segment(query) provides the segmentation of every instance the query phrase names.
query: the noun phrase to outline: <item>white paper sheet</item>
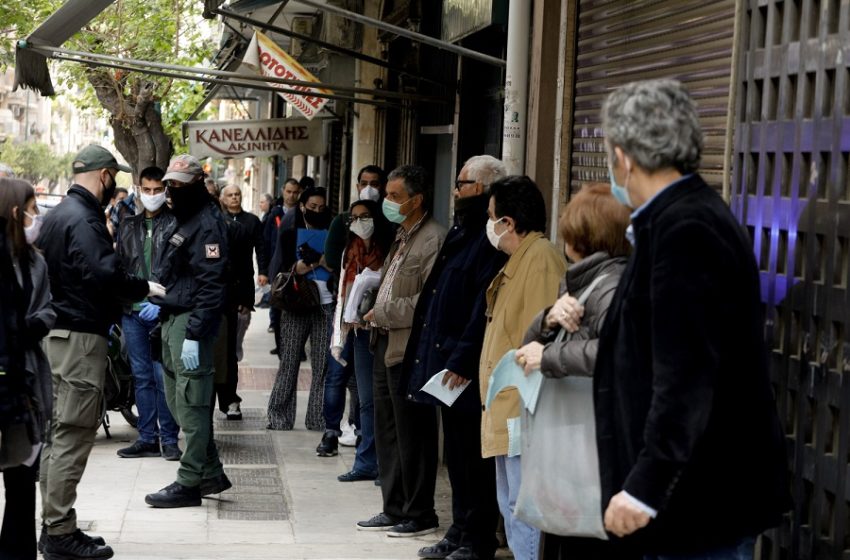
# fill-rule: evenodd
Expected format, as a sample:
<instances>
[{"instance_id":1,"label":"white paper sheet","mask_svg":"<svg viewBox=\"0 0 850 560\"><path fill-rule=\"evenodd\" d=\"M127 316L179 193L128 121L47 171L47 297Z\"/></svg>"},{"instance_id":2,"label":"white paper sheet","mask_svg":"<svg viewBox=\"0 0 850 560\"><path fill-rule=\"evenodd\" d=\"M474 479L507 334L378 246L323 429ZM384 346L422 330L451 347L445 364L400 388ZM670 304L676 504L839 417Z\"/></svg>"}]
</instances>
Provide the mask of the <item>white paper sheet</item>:
<instances>
[{"instance_id":1,"label":"white paper sheet","mask_svg":"<svg viewBox=\"0 0 850 560\"><path fill-rule=\"evenodd\" d=\"M447 385L443 385L442 381L444 376L449 371L445 369L436 374L423 386L421 390L437 398L448 406L452 406L457 399L463 392L469 384L468 381L462 385L458 386L453 389L449 389Z\"/></svg>"}]
</instances>

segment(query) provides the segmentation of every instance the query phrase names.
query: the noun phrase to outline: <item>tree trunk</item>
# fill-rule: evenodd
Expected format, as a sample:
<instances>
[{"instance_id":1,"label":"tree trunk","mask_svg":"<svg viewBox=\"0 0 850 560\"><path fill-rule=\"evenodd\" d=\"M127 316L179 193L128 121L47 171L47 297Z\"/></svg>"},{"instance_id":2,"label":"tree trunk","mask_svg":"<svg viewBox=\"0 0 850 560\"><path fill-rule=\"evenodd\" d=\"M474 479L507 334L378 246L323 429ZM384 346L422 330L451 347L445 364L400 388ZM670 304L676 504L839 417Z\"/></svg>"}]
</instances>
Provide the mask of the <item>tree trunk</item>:
<instances>
[{"instance_id":1,"label":"tree trunk","mask_svg":"<svg viewBox=\"0 0 850 560\"><path fill-rule=\"evenodd\" d=\"M112 73L99 69L91 69L87 75L89 81L93 86L98 99L103 107L109 112L115 139L115 146L131 167L133 171L133 184L139 184L139 173L147 167L155 166L166 169L172 149L171 142L162 125L161 114L156 108L153 96L155 84L142 77L134 77L137 82L128 87L125 80L117 79Z\"/></svg>"}]
</instances>

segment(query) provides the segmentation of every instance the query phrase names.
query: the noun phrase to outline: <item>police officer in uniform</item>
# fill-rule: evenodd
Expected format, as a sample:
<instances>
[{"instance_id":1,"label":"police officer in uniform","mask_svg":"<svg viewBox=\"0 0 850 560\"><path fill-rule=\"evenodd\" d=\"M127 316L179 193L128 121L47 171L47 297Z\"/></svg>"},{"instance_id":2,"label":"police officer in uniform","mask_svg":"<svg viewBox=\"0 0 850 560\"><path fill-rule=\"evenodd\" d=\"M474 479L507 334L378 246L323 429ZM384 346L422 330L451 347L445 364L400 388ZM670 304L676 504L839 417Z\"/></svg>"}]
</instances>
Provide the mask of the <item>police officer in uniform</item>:
<instances>
[{"instance_id":1,"label":"police officer in uniform","mask_svg":"<svg viewBox=\"0 0 850 560\"><path fill-rule=\"evenodd\" d=\"M154 266L154 276L166 287L167 296L150 300L161 307L163 368L167 403L185 434L185 446L175 482L157 492L146 496L146 503L157 508L174 508L200 505L202 496L220 493L232 486L224 473L212 435L211 408L214 381L213 348L222 314L222 303L225 299L225 288L227 249L226 227L220 211L212 202L204 184L204 173L198 160L190 155L181 155L173 158L163 178L171 198L173 213L177 219L174 230Z\"/></svg>"}]
</instances>

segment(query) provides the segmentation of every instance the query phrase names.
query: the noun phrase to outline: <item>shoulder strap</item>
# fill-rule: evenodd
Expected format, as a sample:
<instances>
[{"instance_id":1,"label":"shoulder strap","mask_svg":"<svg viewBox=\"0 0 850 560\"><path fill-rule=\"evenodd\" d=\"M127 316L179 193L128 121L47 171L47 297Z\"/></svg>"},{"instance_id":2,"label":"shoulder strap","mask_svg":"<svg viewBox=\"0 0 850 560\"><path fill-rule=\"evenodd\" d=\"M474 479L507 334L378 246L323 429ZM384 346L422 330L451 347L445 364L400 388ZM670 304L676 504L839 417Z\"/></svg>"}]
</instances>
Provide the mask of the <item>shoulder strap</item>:
<instances>
[{"instance_id":1,"label":"shoulder strap","mask_svg":"<svg viewBox=\"0 0 850 560\"><path fill-rule=\"evenodd\" d=\"M584 305L593 291L598 285L603 280L609 275L607 274L602 274L596 277L586 289L582 293L577 300L580 305ZM570 333L569 334L563 327L559 332L554 342L558 343L564 341Z\"/></svg>"}]
</instances>

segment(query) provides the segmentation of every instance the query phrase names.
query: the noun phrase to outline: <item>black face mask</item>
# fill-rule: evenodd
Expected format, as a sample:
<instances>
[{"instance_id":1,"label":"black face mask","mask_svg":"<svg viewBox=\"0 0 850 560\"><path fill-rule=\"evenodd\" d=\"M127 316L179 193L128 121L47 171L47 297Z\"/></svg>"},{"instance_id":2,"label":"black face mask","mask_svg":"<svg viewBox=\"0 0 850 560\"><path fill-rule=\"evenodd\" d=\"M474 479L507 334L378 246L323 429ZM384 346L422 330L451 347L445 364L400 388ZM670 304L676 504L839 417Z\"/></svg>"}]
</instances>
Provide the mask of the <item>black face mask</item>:
<instances>
[{"instance_id":1,"label":"black face mask","mask_svg":"<svg viewBox=\"0 0 850 560\"><path fill-rule=\"evenodd\" d=\"M327 210L320 212L312 211L314 210L305 209L304 214L305 221L313 228L318 229L328 229L330 222L330 214Z\"/></svg>"},{"instance_id":2,"label":"black face mask","mask_svg":"<svg viewBox=\"0 0 850 560\"><path fill-rule=\"evenodd\" d=\"M110 184L108 185L101 180L101 182L103 189L102 195L101 202L102 207L107 207L114 196L117 186L116 182L114 178L110 173Z\"/></svg>"},{"instance_id":3,"label":"black face mask","mask_svg":"<svg viewBox=\"0 0 850 560\"><path fill-rule=\"evenodd\" d=\"M176 188L172 187L168 189L171 200L173 212L178 221L184 222L193 216L210 202L210 197L203 180L181 187Z\"/></svg>"}]
</instances>

